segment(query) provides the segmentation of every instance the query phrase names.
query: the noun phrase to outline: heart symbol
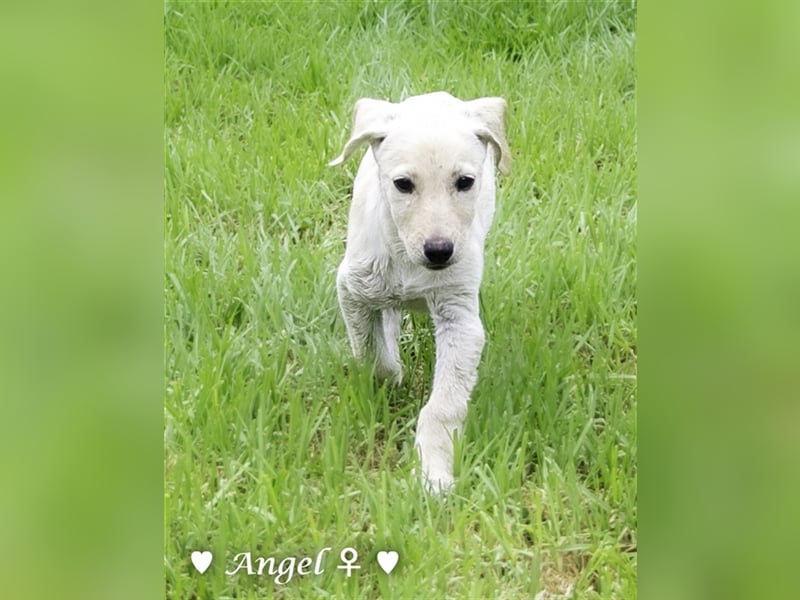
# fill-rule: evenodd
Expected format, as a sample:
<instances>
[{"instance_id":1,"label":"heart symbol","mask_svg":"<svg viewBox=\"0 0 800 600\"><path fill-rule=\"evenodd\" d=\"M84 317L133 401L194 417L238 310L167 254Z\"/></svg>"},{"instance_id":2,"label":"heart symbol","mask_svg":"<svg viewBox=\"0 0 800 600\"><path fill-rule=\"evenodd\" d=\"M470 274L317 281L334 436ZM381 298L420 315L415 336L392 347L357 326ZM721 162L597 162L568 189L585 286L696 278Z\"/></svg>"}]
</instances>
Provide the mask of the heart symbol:
<instances>
[{"instance_id":1,"label":"heart symbol","mask_svg":"<svg viewBox=\"0 0 800 600\"><path fill-rule=\"evenodd\" d=\"M393 570L399 559L399 554L395 551L379 551L377 555L377 561L384 572L388 574Z\"/></svg>"},{"instance_id":2,"label":"heart symbol","mask_svg":"<svg viewBox=\"0 0 800 600\"><path fill-rule=\"evenodd\" d=\"M200 574L203 574L209 567L212 561L213 556L210 551L198 552L200 551L194 551L191 555L191 561L194 566Z\"/></svg>"}]
</instances>

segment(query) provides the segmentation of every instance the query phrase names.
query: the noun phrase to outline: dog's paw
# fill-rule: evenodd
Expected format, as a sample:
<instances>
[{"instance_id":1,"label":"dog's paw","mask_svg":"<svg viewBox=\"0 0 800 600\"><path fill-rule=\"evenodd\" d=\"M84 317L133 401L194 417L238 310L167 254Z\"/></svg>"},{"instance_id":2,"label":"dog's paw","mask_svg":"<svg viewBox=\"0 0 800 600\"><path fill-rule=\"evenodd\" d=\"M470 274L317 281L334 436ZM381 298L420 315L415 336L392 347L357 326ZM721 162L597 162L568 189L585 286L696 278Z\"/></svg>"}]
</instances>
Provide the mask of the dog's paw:
<instances>
[{"instance_id":1,"label":"dog's paw","mask_svg":"<svg viewBox=\"0 0 800 600\"><path fill-rule=\"evenodd\" d=\"M423 476L423 485L428 493L436 496L445 494L453 488L455 484L455 480L451 475L444 473L438 475L432 474Z\"/></svg>"},{"instance_id":2,"label":"dog's paw","mask_svg":"<svg viewBox=\"0 0 800 600\"><path fill-rule=\"evenodd\" d=\"M437 476L431 474L427 475L419 472L417 468L411 468L411 477L418 478L426 492L435 496L442 496L455 487L455 481L453 477L447 473L443 473Z\"/></svg>"},{"instance_id":3,"label":"dog's paw","mask_svg":"<svg viewBox=\"0 0 800 600\"><path fill-rule=\"evenodd\" d=\"M402 383L403 375L402 368L396 367L387 367L377 362L374 369L375 375L380 382L386 382L395 385L399 385Z\"/></svg>"},{"instance_id":4,"label":"dog's paw","mask_svg":"<svg viewBox=\"0 0 800 600\"><path fill-rule=\"evenodd\" d=\"M443 429L435 426L431 428L426 426L425 413L420 416L417 434L416 447L420 459L423 485L428 492L434 494L441 494L452 488L454 484L453 470L452 443L446 436L442 435Z\"/></svg>"}]
</instances>

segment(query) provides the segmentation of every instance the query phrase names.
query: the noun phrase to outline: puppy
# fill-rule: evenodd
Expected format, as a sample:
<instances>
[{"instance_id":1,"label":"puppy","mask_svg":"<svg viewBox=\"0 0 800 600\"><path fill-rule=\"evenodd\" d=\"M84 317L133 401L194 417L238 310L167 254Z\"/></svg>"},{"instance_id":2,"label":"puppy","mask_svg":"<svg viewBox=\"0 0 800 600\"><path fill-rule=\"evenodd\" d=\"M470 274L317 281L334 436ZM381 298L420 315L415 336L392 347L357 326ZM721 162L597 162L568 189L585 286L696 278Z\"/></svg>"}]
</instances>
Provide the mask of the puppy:
<instances>
[{"instance_id":1,"label":"puppy","mask_svg":"<svg viewBox=\"0 0 800 600\"><path fill-rule=\"evenodd\" d=\"M464 102L442 91L408 98L399 103L364 98L356 102L351 136L339 157L328 164L339 165L361 146L369 146L362 159L354 183L345 255L337 274L338 299L354 356L361 360L370 357L379 376L401 382L402 370L398 346L402 308L428 309L435 327L436 357L432 393L419 414L415 441L427 490L437 493L453 486L453 436L463 425L485 338L479 314L478 294L482 276L484 243L495 211L495 172L508 173L510 158L504 127L506 102L495 96Z\"/></svg>"}]
</instances>

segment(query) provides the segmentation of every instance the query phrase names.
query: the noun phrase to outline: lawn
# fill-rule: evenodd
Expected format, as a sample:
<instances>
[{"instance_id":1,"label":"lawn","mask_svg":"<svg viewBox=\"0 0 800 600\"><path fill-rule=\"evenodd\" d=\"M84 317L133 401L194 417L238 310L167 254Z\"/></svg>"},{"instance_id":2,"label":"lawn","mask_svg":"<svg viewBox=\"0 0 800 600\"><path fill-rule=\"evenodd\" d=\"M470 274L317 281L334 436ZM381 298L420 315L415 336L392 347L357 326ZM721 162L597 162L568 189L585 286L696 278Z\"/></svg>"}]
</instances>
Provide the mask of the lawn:
<instances>
[{"instance_id":1,"label":"lawn","mask_svg":"<svg viewBox=\"0 0 800 600\"><path fill-rule=\"evenodd\" d=\"M362 2L165 4L165 595L174 599L279 598L636 598L637 535L635 6L630 3ZM402 344L406 378L400 387L381 384L352 360L335 294L335 271L343 255L350 188L358 160L332 170L326 166L347 139L354 101L365 96L391 100L442 89L464 99L497 95L506 98L513 172L499 183L496 220L489 235L480 310L488 339L456 459L457 486L445 499L427 496L415 474L414 421L430 390L434 346L428 318L420 313L406 317ZM240 552L263 558L313 557L327 547L320 574L295 575L288 583L269 575L228 574ZM349 577L337 566L342 548L356 548L360 568ZM379 570L375 557L380 550L397 550L400 560L390 575ZM205 574L195 571L189 555L206 549L215 557Z\"/></svg>"}]
</instances>

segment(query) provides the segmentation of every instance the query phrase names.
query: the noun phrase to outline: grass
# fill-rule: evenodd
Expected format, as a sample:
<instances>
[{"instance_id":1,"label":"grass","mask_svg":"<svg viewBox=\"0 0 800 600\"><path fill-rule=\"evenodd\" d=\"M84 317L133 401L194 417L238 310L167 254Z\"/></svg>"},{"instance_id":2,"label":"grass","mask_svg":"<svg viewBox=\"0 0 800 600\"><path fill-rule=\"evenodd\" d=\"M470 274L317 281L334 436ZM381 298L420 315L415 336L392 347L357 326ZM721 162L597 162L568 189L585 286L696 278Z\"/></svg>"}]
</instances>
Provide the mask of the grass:
<instances>
[{"instance_id":1,"label":"grass","mask_svg":"<svg viewBox=\"0 0 800 600\"><path fill-rule=\"evenodd\" d=\"M166 339L165 466L166 594L168 598L636 598L636 288L635 7L628 3L465 3L360 1L344 3L166 3L165 335ZM407 377L401 387L383 386L351 360L335 296L334 273L343 254L350 187L358 160L336 170L325 167L346 140L354 100L366 96L395 100L441 88L465 99L499 94L509 101L508 134L513 157L512 176L501 180L495 224L489 235L481 302L487 342L463 437L458 441L455 491L442 501L426 496L414 474L414 420L430 389L434 344L425 315L408 316L402 346ZM237 552L276 558L312 556L330 546L323 574L298 577L278 586L270 576L226 575ZM362 568L349 578L335 568L341 548L356 547ZM375 555L385 549L397 549L401 561L389 576L377 569ZM202 576L188 560L193 550L212 550L216 559Z\"/></svg>"}]
</instances>

